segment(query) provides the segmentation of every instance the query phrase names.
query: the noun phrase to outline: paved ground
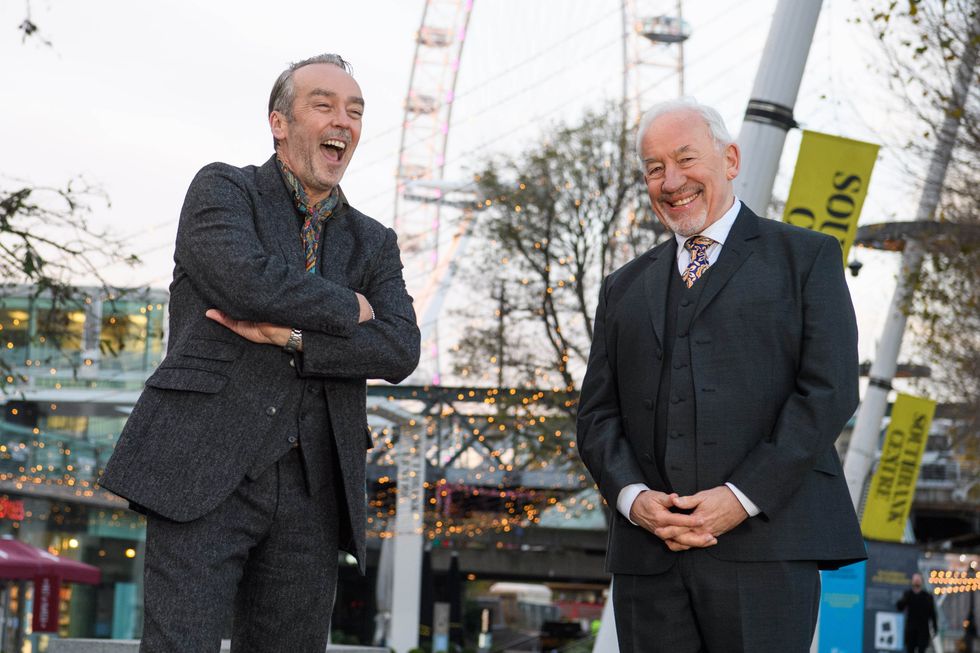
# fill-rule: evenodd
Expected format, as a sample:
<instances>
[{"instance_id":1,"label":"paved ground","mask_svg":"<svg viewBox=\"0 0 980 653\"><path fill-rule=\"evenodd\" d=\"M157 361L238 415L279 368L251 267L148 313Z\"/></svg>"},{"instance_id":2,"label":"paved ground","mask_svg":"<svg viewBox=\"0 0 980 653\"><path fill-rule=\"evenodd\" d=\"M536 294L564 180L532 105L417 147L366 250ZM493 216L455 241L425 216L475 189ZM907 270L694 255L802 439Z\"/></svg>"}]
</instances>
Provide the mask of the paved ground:
<instances>
[{"instance_id":1,"label":"paved ground","mask_svg":"<svg viewBox=\"0 0 980 653\"><path fill-rule=\"evenodd\" d=\"M109 640L87 639L52 639L48 648L48 653L138 653L139 640ZM366 647L343 645L330 645L327 650L331 653L387 653L387 649L375 647ZM222 644L221 652L230 650L230 642L226 639Z\"/></svg>"}]
</instances>

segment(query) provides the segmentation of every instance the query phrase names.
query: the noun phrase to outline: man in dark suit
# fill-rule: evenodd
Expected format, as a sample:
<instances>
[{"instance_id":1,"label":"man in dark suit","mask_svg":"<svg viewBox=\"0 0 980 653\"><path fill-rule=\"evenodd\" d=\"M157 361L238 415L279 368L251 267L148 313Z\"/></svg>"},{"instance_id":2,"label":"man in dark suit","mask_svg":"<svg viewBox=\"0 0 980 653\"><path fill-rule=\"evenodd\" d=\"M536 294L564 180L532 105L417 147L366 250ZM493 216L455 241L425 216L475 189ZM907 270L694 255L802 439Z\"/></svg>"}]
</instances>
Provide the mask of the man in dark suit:
<instances>
[{"instance_id":1,"label":"man in dark suit","mask_svg":"<svg viewBox=\"0 0 980 653\"><path fill-rule=\"evenodd\" d=\"M613 602L621 652L803 652L810 647L819 596L818 568L833 568L865 557L863 542L833 444L858 403L855 318L843 274L841 248L833 238L758 217L734 196L732 182L739 170L740 153L716 111L685 98L653 107L642 119L636 145L654 212L673 237L609 275L600 288L592 348L582 389L577 430L579 452L612 511L607 566L614 576Z\"/></svg>"},{"instance_id":2,"label":"man in dark suit","mask_svg":"<svg viewBox=\"0 0 980 653\"><path fill-rule=\"evenodd\" d=\"M930 593L923 589L923 576L919 573L913 573L911 588L905 591L902 596L896 604L897 610L905 613L904 640L905 649L907 653L925 653L930 643L933 633L938 631L937 616L933 599Z\"/></svg>"},{"instance_id":3,"label":"man in dark suit","mask_svg":"<svg viewBox=\"0 0 980 653\"><path fill-rule=\"evenodd\" d=\"M418 362L420 343L411 298L407 295L395 233L349 206L338 185L359 140L364 101L347 63L337 55L321 55L290 66L274 84L268 114L277 152L263 165L238 168L216 162L201 170L188 190L178 229L170 304L169 354L148 379L100 482L147 515L143 652L217 652L229 610L233 607L232 649L238 651L324 652L335 593L338 549L355 555L363 573L365 557L365 450L372 445L365 414L366 378L382 378L396 383L411 373Z\"/></svg>"}]
</instances>

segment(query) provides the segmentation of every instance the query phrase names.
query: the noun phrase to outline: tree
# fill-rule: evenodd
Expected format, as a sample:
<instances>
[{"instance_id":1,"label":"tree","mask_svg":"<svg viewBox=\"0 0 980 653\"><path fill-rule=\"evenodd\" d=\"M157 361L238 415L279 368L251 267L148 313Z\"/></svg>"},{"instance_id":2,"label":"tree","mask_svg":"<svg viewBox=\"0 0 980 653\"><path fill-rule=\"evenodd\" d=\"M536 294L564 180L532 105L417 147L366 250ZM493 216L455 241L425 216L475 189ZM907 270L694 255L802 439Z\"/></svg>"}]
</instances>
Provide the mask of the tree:
<instances>
[{"instance_id":1,"label":"tree","mask_svg":"<svg viewBox=\"0 0 980 653\"><path fill-rule=\"evenodd\" d=\"M12 189L0 189L0 302L11 293L45 299L47 306L42 323L33 326L37 336L58 350L72 334L70 314L82 310L94 299L76 284L81 279L89 279L100 285L107 296L118 296L121 292L110 288L100 273L105 265L116 262L138 263L137 257L123 253L122 241L92 227L88 221L94 199L107 201L103 193L80 180L68 182L64 188L49 188L20 184ZM7 338L6 346L0 349L0 388L6 391L11 384L26 380L16 369L24 362L10 359L16 344ZM116 343L106 341L101 346L111 354Z\"/></svg>"},{"instance_id":2,"label":"tree","mask_svg":"<svg viewBox=\"0 0 980 653\"><path fill-rule=\"evenodd\" d=\"M962 417L954 428L954 446L976 461L980 459L980 168L976 165L980 145L980 78L975 64L967 64L972 70L972 82L966 95L958 101L953 94L955 74L963 61L975 61L980 43L980 3L976 0L909 0L903 3L891 1L875 7L870 18L885 52L893 88L899 94L913 119L902 148L907 156L906 166L911 174L921 178L923 161L928 161L936 142L940 123L948 114L959 118L960 124L935 219L944 226L934 236L923 241L927 253L924 265L913 274L914 293L907 308L911 321L912 342L929 360L936 372L925 388L940 400L962 403Z\"/></svg>"},{"instance_id":3,"label":"tree","mask_svg":"<svg viewBox=\"0 0 980 653\"><path fill-rule=\"evenodd\" d=\"M539 465L574 454L571 438L578 382L588 357L593 333L593 315L599 284L606 274L650 246L660 232L645 199L633 143L617 107L587 113L575 126L556 125L526 151L489 160L475 178L484 204L474 230L484 249L469 257L471 283L486 301L473 303L473 325L457 345L455 373L478 383L549 390L550 405L534 402L509 405L506 391L494 398L501 432L525 434L513 446L522 467ZM501 423L510 418L513 430Z\"/></svg>"}]
</instances>

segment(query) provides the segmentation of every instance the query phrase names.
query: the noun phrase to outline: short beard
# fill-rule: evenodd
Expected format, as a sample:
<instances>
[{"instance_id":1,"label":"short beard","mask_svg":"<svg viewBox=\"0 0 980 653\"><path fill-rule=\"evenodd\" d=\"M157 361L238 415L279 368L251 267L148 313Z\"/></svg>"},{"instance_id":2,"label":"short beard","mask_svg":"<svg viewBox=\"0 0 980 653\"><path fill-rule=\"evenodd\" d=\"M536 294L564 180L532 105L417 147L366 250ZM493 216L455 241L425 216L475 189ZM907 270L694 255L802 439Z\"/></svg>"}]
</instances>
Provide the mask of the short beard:
<instances>
[{"instance_id":1,"label":"short beard","mask_svg":"<svg viewBox=\"0 0 980 653\"><path fill-rule=\"evenodd\" d=\"M662 224L669 230L675 234L686 238L700 233L705 227L708 217L707 210L699 216L696 216L679 223L668 219L664 216L658 216Z\"/></svg>"}]
</instances>

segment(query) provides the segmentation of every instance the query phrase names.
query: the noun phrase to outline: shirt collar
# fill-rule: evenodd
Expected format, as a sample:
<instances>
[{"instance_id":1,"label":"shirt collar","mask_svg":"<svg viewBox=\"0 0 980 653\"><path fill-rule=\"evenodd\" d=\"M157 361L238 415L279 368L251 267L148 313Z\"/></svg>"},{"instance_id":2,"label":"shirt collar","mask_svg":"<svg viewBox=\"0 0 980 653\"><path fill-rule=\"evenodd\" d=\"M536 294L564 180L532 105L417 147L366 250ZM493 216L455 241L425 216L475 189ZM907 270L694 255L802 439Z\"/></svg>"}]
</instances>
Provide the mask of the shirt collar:
<instances>
[{"instance_id":1,"label":"shirt collar","mask_svg":"<svg viewBox=\"0 0 980 653\"><path fill-rule=\"evenodd\" d=\"M723 245L737 217L741 207L741 201L735 196L732 206L725 212L721 218L712 224L697 235L702 235L710 238L718 244ZM691 236L682 236L678 234L674 234L679 249L683 249L685 243Z\"/></svg>"}]
</instances>

